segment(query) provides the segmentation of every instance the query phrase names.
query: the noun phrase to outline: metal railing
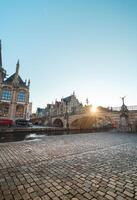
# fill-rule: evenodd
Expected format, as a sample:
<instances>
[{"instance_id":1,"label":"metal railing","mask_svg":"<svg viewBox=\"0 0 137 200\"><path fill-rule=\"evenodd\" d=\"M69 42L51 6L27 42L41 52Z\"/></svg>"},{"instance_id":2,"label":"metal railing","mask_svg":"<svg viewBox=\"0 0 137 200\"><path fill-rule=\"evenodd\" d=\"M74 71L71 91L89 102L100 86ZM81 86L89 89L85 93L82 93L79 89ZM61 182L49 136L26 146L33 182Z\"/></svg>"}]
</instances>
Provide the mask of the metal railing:
<instances>
[{"instance_id":1,"label":"metal railing","mask_svg":"<svg viewBox=\"0 0 137 200\"><path fill-rule=\"evenodd\" d=\"M132 105L134 106L127 106L127 109L130 111L137 111L137 105ZM112 107L112 111L120 111L121 109L121 107Z\"/></svg>"}]
</instances>

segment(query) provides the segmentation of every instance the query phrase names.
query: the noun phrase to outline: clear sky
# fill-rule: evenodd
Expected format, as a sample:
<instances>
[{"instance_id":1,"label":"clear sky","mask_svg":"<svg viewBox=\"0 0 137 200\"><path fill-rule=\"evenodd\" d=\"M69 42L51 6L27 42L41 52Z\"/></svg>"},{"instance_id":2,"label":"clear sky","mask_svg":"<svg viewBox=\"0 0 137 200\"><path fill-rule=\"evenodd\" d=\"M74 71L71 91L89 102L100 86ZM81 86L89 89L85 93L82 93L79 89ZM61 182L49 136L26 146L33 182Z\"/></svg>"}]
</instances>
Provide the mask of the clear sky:
<instances>
[{"instance_id":1,"label":"clear sky","mask_svg":"<svg viewBox=\"0 0 137 200\"><path fill-rule=\"evenodd\" d=\"M45 107L46 104L69 95L74 91L81 102L85 103L87 96L91 104L106 106L121 106L120 96L127 96L126 101L126 105L137 105L137 94L136 90L137 86L137 0L21 0L0 0L0 37L2 41L3 65L10 76L15 71L15 67L18 57L20 60L20 74L23 79L31 78L31 100L33 103L33 111L38 107Z\"/></svg>"}]
</instances>

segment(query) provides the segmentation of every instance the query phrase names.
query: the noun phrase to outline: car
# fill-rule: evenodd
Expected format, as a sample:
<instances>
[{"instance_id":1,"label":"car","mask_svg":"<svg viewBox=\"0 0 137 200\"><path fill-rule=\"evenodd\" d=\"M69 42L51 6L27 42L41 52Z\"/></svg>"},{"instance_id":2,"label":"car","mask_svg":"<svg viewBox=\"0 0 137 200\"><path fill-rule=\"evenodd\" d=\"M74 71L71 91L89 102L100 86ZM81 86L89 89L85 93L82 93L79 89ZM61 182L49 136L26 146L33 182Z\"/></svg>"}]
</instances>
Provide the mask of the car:
<instances>
[{"instance_id":1,"label":"car","mask_svg":"<svg viewBox=\"0 0 137 200\"><path fill-rule=\"evenodd\" d=\"M23 119L18 119L16 120L15 121L15 125L18 126L28 127L32 127L33 125L29 120Z\"/></svg>"},{"instance_id":2,"label":"car","mask_svg":"<svg viewBox=\"0 0 137 200\"><path fill-rule=\"evenodd\" d=\"M1 118L0 121L0 126L7 126L8 127L13 126L13 120L9 119L7 119Z\"/></svg>"},{"instance_id":3,"label":"car","mask_svg":"<svg viewBox=\"0 0 137 200\"><path fill-rule=\"evenodd\" d=\"M33 124L30 122L28 122L28 126L31 127L33 127Z\"/></svg>"}]
</instances>

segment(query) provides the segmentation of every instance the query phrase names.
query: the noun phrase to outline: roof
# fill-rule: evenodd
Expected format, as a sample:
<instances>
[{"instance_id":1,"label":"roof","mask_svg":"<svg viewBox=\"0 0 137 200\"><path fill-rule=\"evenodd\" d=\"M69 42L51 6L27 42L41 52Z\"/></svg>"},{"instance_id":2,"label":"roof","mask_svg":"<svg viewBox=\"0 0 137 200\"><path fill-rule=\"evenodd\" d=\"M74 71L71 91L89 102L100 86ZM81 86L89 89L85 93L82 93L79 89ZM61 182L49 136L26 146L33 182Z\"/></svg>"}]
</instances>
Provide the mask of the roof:
<instances>
[{"instance_id":1,"label":"roof","mask_svg":"<svg viewBox=\"0 0 137 200\"><path fill-rule=\"evenodd\" d=\"M4 81L5 84L9 84L13 83L14 79L15 79L16 73L15 73L12 75ZM22 80L20 76L18 76L17 81L18 81L18 85L21 86L26 87L26 83Z\"/></svg>"},{"instance_id":2,"label":"roof","mask_svg":"<svg viewBox=\"0 0 137 200\"><path fill-rule=\"evenodd\" d=\"M4 68L0 67L0 71L4 74L6 75L6 70Z\"/></svg>"},{"instance_id":3,"label":"roof","mask_svg":"<svg viewBox=\"0 0 137 200\"><path fill-rule=\"evenodd\" d=\"M67 103L68 102L70 102L73 95L71 95L69 96L61 99L63 100L63 101Z\"/></svg>"}]
</instances>

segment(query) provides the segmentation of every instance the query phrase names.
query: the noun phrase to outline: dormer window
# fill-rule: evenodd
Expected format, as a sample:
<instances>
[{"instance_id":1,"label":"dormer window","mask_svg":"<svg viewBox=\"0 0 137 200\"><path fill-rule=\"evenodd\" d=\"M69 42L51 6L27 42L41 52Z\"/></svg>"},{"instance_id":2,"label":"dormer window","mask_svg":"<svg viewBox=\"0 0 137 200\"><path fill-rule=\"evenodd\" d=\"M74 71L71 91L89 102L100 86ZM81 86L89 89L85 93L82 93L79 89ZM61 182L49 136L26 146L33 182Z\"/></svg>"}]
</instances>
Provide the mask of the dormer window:
<instances>
[{"instance_id":1,"label":"dormer window","mask_svg":"<svg viewBox=\"0 0 137 200\"><path fill-rule=\"evenodd\" d=\"M10 101L12 97L12 94L10 90L4 89L2 92L2 100L5 100Z\"/></svg>"},{"instance_id":2,"label":"dormer window","mask_svg":"<svg viewBox=\"0 0 137 200\"><path fill-rule=\"evenodd\" d=\"M25 92L24 91L20 91L18 94L17 101L20 102L25 102L26 96Z\"/></svg>"}]
</instances>

